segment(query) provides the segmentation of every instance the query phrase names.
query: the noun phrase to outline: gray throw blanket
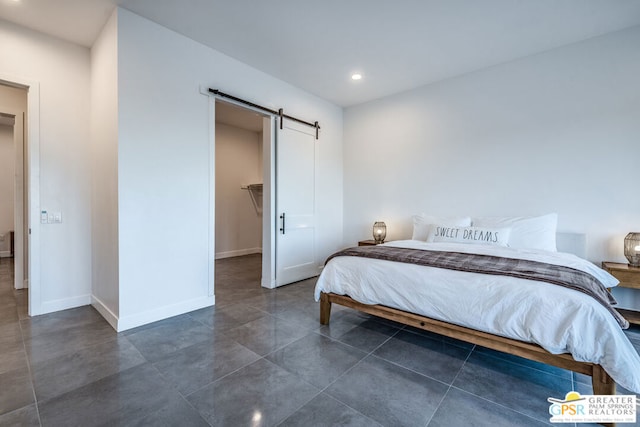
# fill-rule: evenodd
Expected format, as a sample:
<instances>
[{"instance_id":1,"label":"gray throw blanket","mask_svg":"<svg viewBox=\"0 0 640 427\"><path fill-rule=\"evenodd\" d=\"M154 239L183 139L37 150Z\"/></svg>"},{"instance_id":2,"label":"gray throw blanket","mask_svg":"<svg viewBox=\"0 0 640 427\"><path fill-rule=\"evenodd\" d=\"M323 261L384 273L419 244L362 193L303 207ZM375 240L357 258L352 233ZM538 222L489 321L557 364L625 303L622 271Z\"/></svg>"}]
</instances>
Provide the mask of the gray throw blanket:
<instances>
[{"instance_id":1,"label":"gray throw blanket","mask_svg":"<svg viewBox=\"0 0 640 427\"><path fill-rule=\"evenodd\" d=\"M393 246L369 246L351 248L335 253L326 260L327 264L333 257L344 256L353 256L408 263L426 266L476 273L508 276L545 282L561 286L581 292L590 296L604 306L614 317L621 327L625 329L629 327L628 321L611 306L617 303L615 299L602 283L588 273L568 267L555 265L536 261L508 258L488 255L392 247Z\"/></svg>"}]
</instances>

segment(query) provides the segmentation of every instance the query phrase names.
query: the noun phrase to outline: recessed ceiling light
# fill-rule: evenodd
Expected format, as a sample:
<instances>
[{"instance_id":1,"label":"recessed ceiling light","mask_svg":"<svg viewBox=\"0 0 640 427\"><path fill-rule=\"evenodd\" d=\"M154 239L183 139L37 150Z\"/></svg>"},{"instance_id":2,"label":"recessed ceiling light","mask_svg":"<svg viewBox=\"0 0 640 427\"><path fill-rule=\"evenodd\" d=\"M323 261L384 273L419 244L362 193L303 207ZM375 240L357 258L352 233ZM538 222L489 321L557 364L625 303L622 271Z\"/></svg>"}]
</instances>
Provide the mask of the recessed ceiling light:
<instances>
[{"instance_id":1,"label":"recessed ceiling light","mask_svg":"<svg viewBox=\"0 0 640 427\"><path fill-rule=\"evenodd\" d=\"M361 80L362 79L362 75L358 73L354 73L353 75L352 73L351 79L357 81L357 80Z\"/></svg>"}]
</instances>

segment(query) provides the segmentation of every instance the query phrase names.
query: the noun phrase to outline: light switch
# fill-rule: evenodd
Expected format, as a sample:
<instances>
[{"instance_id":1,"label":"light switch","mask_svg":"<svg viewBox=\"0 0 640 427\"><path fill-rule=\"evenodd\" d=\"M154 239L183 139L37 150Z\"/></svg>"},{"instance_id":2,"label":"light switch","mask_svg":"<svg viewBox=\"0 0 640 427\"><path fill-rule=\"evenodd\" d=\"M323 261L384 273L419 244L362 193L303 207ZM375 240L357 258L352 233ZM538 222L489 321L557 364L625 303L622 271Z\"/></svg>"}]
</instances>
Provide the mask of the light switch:
<instances>
[{"instance_id":1,"label":"light switch","mask_svg":"<svg viewBox=\"0 0 640 427\"><path fill-rule=\"evenodd\" d=\"M54 223L54 219L55 217L53 212L49 212L48 215L48 221L47 221L49 224Z\"/></svg>"},{"instance_id":2,"label":"light switch","mask_svg":"<svg viewBox=\"0 0 640 427\"><path fill-rule=\"evenodd\" d=\"M40 221L43 225L44 224L48 223L48 214L46 210L42 210L41 212L41 216Z\"/></svg>"},{"instance_id":3,"label":"light switch","mask_svg":"<svg viewBox=\"0 0 640 427\"><path fill-rule=\"evenodd\" d=\"M62 223L62 221L61 212L54 212L54 222L57 223Z\"/></svg>"}]
</instances>

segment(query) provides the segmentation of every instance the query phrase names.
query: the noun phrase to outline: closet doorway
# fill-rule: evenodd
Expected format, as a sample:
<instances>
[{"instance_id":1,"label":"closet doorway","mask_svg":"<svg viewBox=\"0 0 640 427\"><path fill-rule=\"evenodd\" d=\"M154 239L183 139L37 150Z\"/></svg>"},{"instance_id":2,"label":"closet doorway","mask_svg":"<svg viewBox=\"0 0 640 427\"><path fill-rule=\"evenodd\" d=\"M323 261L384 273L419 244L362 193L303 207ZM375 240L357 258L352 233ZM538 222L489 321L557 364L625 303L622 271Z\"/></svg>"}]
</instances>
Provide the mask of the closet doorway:
<instances>
[{"instance_id":1,"label":"closet doorway","mask_svg":"<svg viewBox=\"0 0 640 427\"><path fill-rule=\"evenodd\" d=\"M29 281L29 238L28 217L29 200L28 169L27 116L29 96L27 88L0 79L0 271L2 275L0 294L0 305L6 308L15 307L19 319L25 317L31 312L30 306L31 300Z\"/></svg>"},{"instance_id":2,"label":"closet doorway","mask_svg":"<svg viewBox=\"0 0 640 427\"><path fill-rule=\"evenodd\" d=\"M262 278L255 281L256 287L262 286L271 287L270 222L270 173L271 126L272 118L233 104L217 100L215 107L215 260L232 259L235 265L246 265L247 269L259 269L255 276Z\"/></svg>"},{"instance_id":3,"label":"closet doorway","mask_svg":"<svg viewBox=\"0 0 640 427\"><path fill-rule=\"evenodd\" d=\"M28 201L25 174L27 169L26 142L25 132L27 104L27 89L0 84L0 94L3 101L0 105L0 259L10 258L13 263L13 286L16 290L28 288L28 232L27 223Z\"/></svg>"},{"instance_id":4,"label":"closet doorway","mask_svg":"<svg viewBox=\"0 0 640 427\"><path fill-rule=\"evenodd\" d=\"M233 99L229 102L211 96L208 106L215 120L211 123L212 149L210 156L214 184L210 215L213 231L209 244L216 260L253 256L261 253L261 265L254 268L261 271L261 279L252 280L269 289L318 276L320 269L315 253L316 205L315 200L319 126L318 122L312 123L284 114L282 109L277 112L209 88L213 94ZM210 273L212 279L217 276L215 266L212 262ZM214 294L215 279L210 281L210 295Z\"/></svg>"}]
</instances>

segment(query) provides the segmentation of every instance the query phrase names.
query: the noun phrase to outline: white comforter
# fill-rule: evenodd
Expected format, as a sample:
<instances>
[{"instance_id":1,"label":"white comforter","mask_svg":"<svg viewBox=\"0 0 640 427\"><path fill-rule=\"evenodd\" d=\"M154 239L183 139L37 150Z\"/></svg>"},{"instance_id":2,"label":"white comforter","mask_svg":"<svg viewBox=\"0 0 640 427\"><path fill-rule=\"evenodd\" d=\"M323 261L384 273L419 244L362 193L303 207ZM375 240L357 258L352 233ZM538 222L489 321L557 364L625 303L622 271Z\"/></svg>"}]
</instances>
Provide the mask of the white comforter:
<instances>
[{"instance_id":1,"label":"white comforter","mask_svg":"<svg viewBox=\"0 0 640 427\"><path fill-rule=\"evenodd\" d=\"M526 279L456 271L381 260L346 256L332 259L325 267L317 282L314 296L318 300L321 292L347 295L364 304L380 304L494 334L537 344L554 354L569 353L577 360L600 364L617 383L635 393L640 393L640 357L616 321L606 308L592 298L580 292L555 285ZM619 281L593 264L571 254L480 245L441 243L426 243L412 240L390 242L385 245L411 248L479 253L506 257L528 259L575 268L592 274L607 287L614 287Z\"/></svg>"}]
</instances>

